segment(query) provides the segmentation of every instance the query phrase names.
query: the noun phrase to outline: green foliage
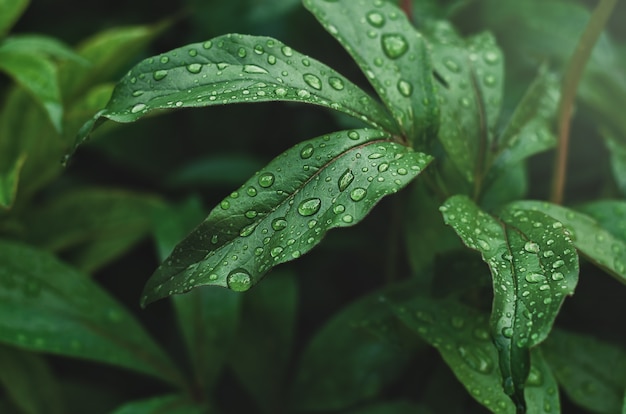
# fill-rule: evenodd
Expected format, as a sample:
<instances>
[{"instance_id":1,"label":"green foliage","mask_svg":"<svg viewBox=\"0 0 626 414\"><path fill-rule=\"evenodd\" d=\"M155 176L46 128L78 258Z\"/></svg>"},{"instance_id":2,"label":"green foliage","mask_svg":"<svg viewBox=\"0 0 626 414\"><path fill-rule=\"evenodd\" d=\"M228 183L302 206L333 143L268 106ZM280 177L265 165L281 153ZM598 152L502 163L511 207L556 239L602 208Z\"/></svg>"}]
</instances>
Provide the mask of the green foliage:
<instances>
[{"instance_id":1,"label":"green foliage","mask_svg":"<svg viewBox=\"0 0 626 414\"><path fill-rule=\"evenodd\" d=\"M184 1L188 9L157 24L111 27L121 10L114 9L80 23L75 16L62 16L51 35L39 33L43 24L26 13L29 1L0 0L0 129L0 411L10 413L333 413L359 414L492 412L497 413L626 412L626 337L619 327L626 270L626 127L620 109L626 104L625 35L610 22L592 53L578 91L578 108L569 131L562 111L576 91L562 80L582 63L576 41L594 14L581 3L566 1L303 0L303 7L293 0L214 2ZM571 159L567 186L558 180L553 191L565 188L566 204L545 201L553 164L549 150ZM176 14L142 1L127 7L155 19ZM109 27L93 35L92 27Z\"/></svg>"}]
</instances>

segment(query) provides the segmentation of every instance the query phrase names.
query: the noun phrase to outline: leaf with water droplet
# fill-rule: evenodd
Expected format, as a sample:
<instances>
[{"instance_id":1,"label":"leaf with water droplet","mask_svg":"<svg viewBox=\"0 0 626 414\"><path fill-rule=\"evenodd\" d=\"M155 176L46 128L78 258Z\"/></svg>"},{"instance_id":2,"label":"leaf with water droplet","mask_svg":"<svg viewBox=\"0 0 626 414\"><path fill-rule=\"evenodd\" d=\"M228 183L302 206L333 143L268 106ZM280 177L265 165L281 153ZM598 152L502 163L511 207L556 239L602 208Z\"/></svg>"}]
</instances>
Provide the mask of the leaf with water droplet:
<instances>
[{"instance_id":1,"label":"leaf with water droplet","mask_svg":"<svg viewBox=\"0 0 626 414\"><path fill-rule=\"evenodd\" d=\"M143 329L131 314L86 276L62 263L49 253L16 242L0 241L0 339L5 343L24 349L86 359L114 365L157 377L181 387L184 382L181 374L168 357Z\"/></svg>"},{"instance_id":2,"label":"leaf with water droplet","mask_svg":"<svg viewBox=\"0 0 626 414\"><path fill-rule=\"evenodd\" d=\"M495 129L501 107L504 74L502 54L491 34L482 33L463 40L448 22L435 23L427 37L432 46L432 65L440 80L438 90L440 99L441 121L439 132L439 138L452 162L469 182L473 182L476 176L484 173L485 165L484 153L494 139Z\"/></svg>"},{"instance_id":3,"label":"leaf with water droplet","mask_svg":"<svg viewBox=\"0 0 626 414\"><path fill-rule=\"evenodd\" d=\"M185 107L201 107L234 103L278 101L295 101L319 105L342 112L370 125L383 129L391 133L398 133L398 128L383 107L375 100L353 83L331 68L288 47L279 41L268 37L229 34L215 38L208 42L187 45L167 53L168 59L148 58L136 65L118 83L111 98L106 107L81 129L77 138L76 146L85 141L93 129L107 119L119 122L132 122L155 110ZM193 56L187 52L191 48L198 52ZM139 97L134 94L138 89L143 92ZM265 45L261 54L257 45Z\"/></svg>"},{"instance_id":4,"label":"leaf with water droplet","mask_svg":"<svg viewBox=\"0 0 626 414\"><path fill-rule=\"evenodd\" d=\"M362 129L335 133L300 143L279 156L213 210L202 224L175 248L171 256L158 269L146 285L142 299L143 304L202 285L215 285L243 291L256 284L266 272L276 265L293 259L307 252L319 243L328 229L353 225L359 222L383 196L397 192L419 174L431 162L431 157L390 141L390 136L381 131ZM373 166L383 162L389 164L389 169L382 172ZM301 154L312 149L314 156L303 159ZM257 193L251 197L246 190L252 186L256 187ZM338 204L346 207L340 214L335 213ZM406 169L407 175L397 175L398 169ZM371 154L381 154L381 158L369 159ZM209 275L218 275L210 280Z\"/></svg>"},{"instance_id":5,"label":"leaf with water droplet","mask_svg":"<svg viewBox=\"0 0 626 414\"><path fill-rule=\"evenodd\" d=\"M499 355L501 372L506 393L519 405L524 405L524 387L529 371L529 349L543 341L550 331L565 296L573 294L578 278L578 256L567 232L555 219L542 212L517 207L504 209L497 218L482 211L466 196L453 196L447 200L441 208L445 221L452 227L467 246L480 252L492 273L494 298L490 326ZM539 252L551 249L556 254L546 256ZM476 234L475 229L481 229L480 234Z\"/></svg>"},{"instance_id":6,"label":"leaf with water droplet","mask_svg":"<svg viewBox=\"0 0 626 414\"><path fill-rule=\"evenodd\" d=\"M381 2L374 0L358 0L338 2L329 2L322 0L305 0L304 4L326 28L343 46L357 63L395 119L405 136L418 148L424 148L426 143L435 137L439 122L439 111L430 59L425 40L415 29L402 10L390 2Z\"/></svg>"},{"instance_id":7,"label":"leaf with water droplet","mask_svg":"<svg viewBox=\"0 0 626 414\"><path fill-rule=\"evenodd\" d=\"M520 201L512 203L512 207L541 211L557 220L570 232L575 248L587 259L608 273L621 283L626 284L626 230L625 226L626 218L626 204L622 201L611 201L607 200L590 203L581 207L581 212L564 207L545 202L531 201Z\"/></svg>"}]
</instances>

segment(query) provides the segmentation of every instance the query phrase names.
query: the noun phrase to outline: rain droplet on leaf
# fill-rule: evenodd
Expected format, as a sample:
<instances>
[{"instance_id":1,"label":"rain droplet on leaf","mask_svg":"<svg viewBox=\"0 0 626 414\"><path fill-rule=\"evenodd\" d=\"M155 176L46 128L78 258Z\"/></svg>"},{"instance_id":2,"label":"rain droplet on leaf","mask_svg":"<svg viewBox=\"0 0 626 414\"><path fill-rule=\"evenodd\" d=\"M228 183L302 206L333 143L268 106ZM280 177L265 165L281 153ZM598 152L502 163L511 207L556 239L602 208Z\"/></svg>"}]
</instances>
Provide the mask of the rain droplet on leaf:
<instances>
[{"instance_id":1,"label":"rain droplet on leaf","mask_svg":"<svg viewBox=\"0 0 626 414\"><path fill-rule=\"evenodd\" d=\"M249 274L246 270L240 268L232 271L227 277L227 285L231 290L235 291L240 292L248 290L251 286L252 282L251 278Z\"/></svg>"},{"instance_id":2,"label":"rain droplet on leaf","mask_svg":"<svg viewBox=\"0 0 626 414\"><path fill-rule=\"evenodd\" d=\"M321 200L318 198L311 198L304 200L299 204L298 209L298 213L303 216L310 216L316 214L320 210L321 204Z\"/></svg>"},{"instance_id":3,"label":"rain droplet on leaf","mask_svg":"<svg viewBox=\"0 0 626 414\"><path fill-rule=\"evenodd\" d=\"M384 34L381 39L382 44L382 48L384 52L389 58L394 59L398 59L406 53L408 49L408 44L406 40L403 35L399 34Z\"/></svg>"}]
</instances>

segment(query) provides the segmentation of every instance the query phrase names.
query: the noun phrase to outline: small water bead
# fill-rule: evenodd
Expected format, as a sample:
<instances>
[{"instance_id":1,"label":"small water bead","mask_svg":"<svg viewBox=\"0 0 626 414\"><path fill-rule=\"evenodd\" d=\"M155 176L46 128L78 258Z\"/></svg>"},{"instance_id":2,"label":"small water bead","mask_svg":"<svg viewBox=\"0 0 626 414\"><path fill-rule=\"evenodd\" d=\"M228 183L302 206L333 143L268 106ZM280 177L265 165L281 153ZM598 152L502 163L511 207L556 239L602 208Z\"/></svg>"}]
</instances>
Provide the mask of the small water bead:
<instances>
[{"instance_id":1,"label":"small water bead","mask_svg":"<svg viewBox=\"0 0 626 414\"><path fill-rule=\"evenodd\" d=\"M255 45L253 49L256 54L260 55L264 53L264 49L262 45Z\"/></svg>"},{"instance_id":2,"label":"small water bead","mask_svg":"<svg viewBox=\"0 0 626 414\"><path fill-rule=\"evenodd\" d=\"M154 80L159 81L163 79L167 76L168 73L167 70L158 70L154 72L153 75Z\"/></svg>"},{"instance_id":3,"label":"small water bead","mask_svg":"<svg viewBox=\"0 0 626 414\"><path fill-rule=\"evenodd\" d=\"M513 329L510 327L506 327L501 330L502 335L507 338L509 338L509 339L513 337Z\"/></svg>"},{"instance_id":4,"label":"small water bead","mask_svg":"<svg viewBox=\"0 0 626 414\"><path fill-rule=\"evenodd\" d=\"M535 273L530 273L525 276L525 280L530 283L536 283L545 281L545 277L543 274Z\"/></svg>"},{"instance_id":5,"label":"small water bead","mask_svg":"<svg viewBox=\"0 0 626 414\"><path fill-rule=\"evenodd\" d=\"M255 187L248 187L246 190L246 192L249 196L254 197L257 195L257 191Z\"/></svg>"},{"instance_id":6,"label":"small water bead","mask_svg":"<svg viewBox=\"0 0 626 414\"><path fill-rule=\"evenodd\" d=\"M458 73L460 72L460 67L453 59L449 58L448 58L444 60L444 64L451 72Z\"/></svg>"},{"instance_id":7,"label":"small water bead","mask_svg":"<svg viewBox=\"0 0 626 414\"><path fill-rule=\"evenodd\" d=\"M341 176L338 181L338 187L340 191L343 191L351 184L355 177L353 173L350 169L347 169Z\"/></svg>"},{"instance_id":8,"label":"small water bead","mask_svg":"<svg viewBox=\"0 0 626 414\"><path fill-rule=\"evenodd\" d=\"M287 95L287 90L283 88L278 88L274 91L277 96L282 97L283 97Z\"/></svg>"},{"instance_id":9,"label":"small water bead","mask_svg":"<svg viewBox=\"0 0 626 414\"><path fill-rule=\"evenodd\" d=\"M342 221L346 223L352 223L353 221L353 216L347 214L342 217Z\"/></svg>"},{"instance_id":10,"label":"small water bead","mask_svg":"<svg viewBox=\"0 0 626 414\"><path fill-rule=\"evenodd\" d=\"M544 258L548 258L554 256L554 252L552 250L548 250L543 252L543 256Z\"/></svg>"},{"instance_id":11,"label":"small water bead","mask_svg":"<svg viewBox=\"0 0 626 414\"><path fill-rule=\"evenodd\" d=\"M238 56L241 58L242 58L246 57L247 53L247 52L244 47L240 47L237 52Z\"/></svg>"},{"instance_id":12,"label":"small water bead","mask_svg":"<svg viewBox=\"0 0 626 414\"><path fill-rule=\"evenodd\" d=\"M397 84L398 91L404 96L406 97L410 97L412 95L413 89L412 85L408 82L404 80L400 80Z\"/></svg>"},{"instance_id":13,"label":"small water bead","mask_svg":"<svg viewBox=\"0 0 626 414\"><path fill-rule=\"evenodd\" d=\"M385 17L380 13L376 11L370 11L366 16L368 23L377 28L380 28L384 26L386 21L385 22Z\"/></svg>"},{"instance_id":14,"label":"small water bead","mask_svg":"<svg viewBox=\"0 0 626 414\"><path fill-rule=\"evenodd\" d=\"M317 220L310 220L307 224L307 226L310 228L308 229L313 229L317 224Z\"/></svg>"},{"instance_id":15,"label":"small water bead","mask_svg":"<svg viewBox=\"0 0 626 414\"><path fill-rule=\"evenodd\" d=\"M564 279L564 277L563 273L559 272L553 272L551 278L555 281L559 281Z\"/></svg>"},{"instance_id":16,"label":"small water bead","mask_svg":"<svg viewBox=\"0 0 626 414\"><path fill-rule=\"evenodd\" d=\"M189 56L193 57L197 56L197 52L198 53L196 49L189 49L188 52Z\"/></svg>"},{"instance_id":17,"label":"small water bead","mask_svg":"<svg viewBox=\"0 0 626 414\"><path fill-rule=\"evenodd\" d=\"M360 201L364 199L367 193L367 191L363 188L357 187L351 191L350 196L351 199L356 202Z\"/></svg>"},{"instance_id":18,"label":"small water bead","mask_svg":"<svg viewBox=\"0 0 626 414\"><path fill-rule=\"evenodd\" d=\"M479 348L467 348L463 346L458 346L457 350L462 358L468 366L477 371L483 374L489 374L493 369L493 363L488 355L487 355Z\"/></svg>"},{"instance_id":19,"label":"small water bead","mask_svg":"<svg viewBox=\"0 0 626 414\"><path fill-rule=\"evenodd\" d=\"M234 269L227 277L227 285L231 290L235 291L240 292L248 290L251 286L252 282L251 278L249 274L246 270L242 269Z\"/></svg>"},{"instance_id":20,"label":"small water bead","mask_svg":"<svg viewBox=\"0 0 626 414\"><path fill-rule=\"evenodd\" d=\"M330 77L328 80L328 82L332 88L339 91L344 89L344 84L342 80L340 78L336 77Z\"/></svg>"},{"instance_id":21,"label":"small water bead","mask_svg":"<svg viewBox=\"0 0 626 414\"><path fill-rule=\"evenodd\" d=\"M239 235L242 237L247 237L251 235L254 231L257 226L256 222L245 227L240 231Z\"/></svg>"},{"instance_id":22,"label":"small water bead","mask_svg":"<svg viewBox=\"0 0 626 414\"><path fill-rule=\"evenodd\" d=\"M280 231L284 230L287 226L288 225L287 221L283 218L277 218L272 221L271 226L275 231Z\"/></svg>"},{"instance_id":23,"label":"small water bead","mask_svg":"<svg viewBox=\"0 0 626 414\"><path fill-rule=\"evenodd\" d=\"M382 173L383 172L387 171L389 167L389 164L387 163L381 163L378 167L378 171Z\"/></svg>"},{"instance_id":24,"label":"small water bead","mask_svg":"<svg viewBox=\"0 0 626 414\"><path fill-rule=\"evenodd\" d=\"M314 152L314 148L312 144L307 144L300 152L300 157L303 159L308 159L312 156Z\"/></svg>"},{"instance_id":25,"label":"small water bead","mask_svg":"<svg viewBox=\"0 0 626 414\"><path fill-rule=\"evenodd\" d=\"M187 66L187 70L191 73L196 74L200 72L201 72L202 66L202 65L198 63L194 63Z\"/></svg>"},{"instance_id":26,"label":"small water bead","mask_svg":"<svg viewBox=\"0 0 626 414\"><path fill-rule=\"evenodd\" d=\"M138 97L144 94L144 91L140 90L137 90L132 93L133 98L134 97Z\"/></svg>"},{"instance_id":27,"label":"small water bead","mask_svg":"<svg viewBox=\"0 0 626 414\"><path fill-rule=\"evenodd\" d=\"M564 265L566 263L562 260L558 260L554 262L552 266L555 270L556 269Z\"/></svg>"},{"instance_id":28,"label":"small water bead","mask_svg":"<svg viewBox=\"0 0 626 414\"><path fill-rule=\"evenodd\" d=\"M400 175L407 175L408 173L408 171L404 168L400 167L399 169L398 167L397 173Z\"/></svg>"},{"instance_id":29,"label":"small water bead","mask_svg":"<svg viewBox=\"0 0 626 414\"><path fill-rule=\"evenodd\" d=\"M272 186L275 180L275 175L269 172L267 172L262 174L258 177L258 184L263 188L268 188Z\"/></svg>"},{"instance_id":30,"label":"small water bead","mask_svg":"<svg viewBox=\"0 0 626 414\"><path fill-rule=\"evenodd\" d=\"M484 81L485 85L490 86L494 86L496 83L496 78L492 75L487 75L484 77Z\"/></svg>"},{"instance_id":31,"label":"small water bead","mask_svg":"<svg viewBox=\"0 0 626 414\"><path fill-rule=\"evenodd\" d=\"M360 137L359 133L357 131L351 130L353 131L348 132L348 137L353 140L358 140Z\"/></svg>"},{"instance_id":32,"label":"small water bead","mask_svg":"<svg viewBox=\"0 0 626 414\"><path fill-rule=\"evenodd\" d=\"M274 65L276 62L276 57L273 55L268 55L267 60L267 61L270 65Z\"/></svg>"},{"instance_id":33,"label":"small water bead","mask_svg":"<svg viewBox=\"0 0 626 414\"><path fill-rule=\"evenodd\" d=\"M213 44L211 40L204 42L202 46L203 46L203 48L207 50L211 48Z\"/></svg>"},{"instance_id":34,"label":"small water bead","mask_svg":"<svg viewBox=\"0 0 626 414\"><path fill-rule=\"evenodd\" d=\"M538 244L531 241L529 241L525 243L524 248L527 252L534 253L538 253L540 250L540 248Z\"/></svg>"},{"instance_id":35,"label":"small water bead","mask_svg":"<svg viewBox=\"0 0 626 414\"><path fill-rule=\"evenodd\" d=\"M313 74L309 73L303 75L303 78L306 83L311 87L317 90L321 90L322 88L322 82L319 77Z\"/></svg>"},{"instance_id":36,"label":"small water bead","mask_svg":"<svg viewBox=\"0 0 626 414\"><path fill-rule=\"evenodd\" d=\"M243 72L251 74L267 74L268 72L267 70L259 66L251 64L244 65Z\"/></svg>"},{"instance_id":37,"label":"small water bead","mask_svg":"<svg viewBox=\"0 0 626 414\"><path fill-rule=\"evenodd\" d=\"M245 214L244 214L246 218L253 219L257 217L258 213L257 211L253 210L250 210L246 211Z\"/></svg>"},{"instance_id":38,"label":"small water bead","mask_svg":"<svg viewBox=\"0 0 626 414\"><path fill-rule=\"evenodd\" d=\"M142 103L138 103L140 104L137 104L132 107L130 112L134 114L142 111L146 109L147 107L148 106Z\"/></svg>"},{"instance_id":39,"label":"small water bead","mask_svg":"<svg viewBox=\"0 0 626 414\"><path fill-rule=\"evenodd\" d=\"M291 57L293 54L293 50L288 46L283 46L281 49L282 52L284 56L289 57Z\"/></svg>"},{"instance_id":40,"label":"small water bead","mask_svg":"<svg viewBox=\"0 0 626 414\"><path fill-rule=\"evenodd\" d=\"M321 200L318 198L311 198L304 200L299 204L298 209L298 213L303 216L311 216L315 214L320 210L321 206Z\"/></svg>"},{"instance_id":41,"label":"small water bead","mask_svg":"<svg viewBox=\"0 0 626 414\"><path fill-rule=\"evenodd\" d=\"M339 204L333 207L333 212L336 214L340 214L344 212L345 212L345 206L341 204Z\"/></svg>"},{"instance_id":42,"label":"small water bead","mask_svg":"<svg viewBox=\"0 0 626 414\"><path fill-rule=\"evenodd\" d=\"M485 62L489 64L493 64L498 63L499 59L498 53L491 51L484 53L484 58Z\"/></svg>"},{"instance_id":43,"label":"small water bead","mask_svg":"<svg viewBox=\"0 0 626 414\"><path fill-rule=\"evenodd\" d=\"M406 40L403 35L399 34L386 34L381 37L382 48L386 56L392 59L397 59L404 55L407 51L409 46Z\"/></svg>"},{"instance_id":44,"label":"small water bead","mask_svg":"<svg viewBox=\"0 0 626 414\"><path fill-rule=\"evenodd\" d=\"M283 251L284 250L283 247L278 246L271 249L270 254L273 258L277 258Z\"/></svg>"},{"instance_id":45,"label":"small water bead","mask_svg":"<svg viewBox=\"0 0 626 414\"><path fill-rule=\"evenodd\" d=\"M169 57L167 56L163 56L160 58L160 62L163 64L165 64L169 62Z\"/></svg>"},{"instance_id":46,"label":"small water bead","mask_svg":"<svg viewBox=\"0 0 626 414\"><path fill-rule=\"evenodd\" d=\"M217 66L219 70L223 70L230 66L230 64L223 62L219 62L221 63L217 63Z\"/></svg>"},{"instance_id":47,"label":"small water bead","mask_svg":"<svg viewBox=\"0 0 626 414\"><path fill-rule=\"evenodd\" d=\"M311 96L309 91L302 89L297 92L297 96L301 98L306 99L310 97Z\"/></svg>"},{"instance_id":48,"label":"small water bead","mask_svg":"<svg viewBox=\"0 0 626 414\"><path fill-rule=\"evenodd\" d=\"M230 205L229 201L228 200L224 200L220 203L220 207L224 210L225 210L229 209Z\"/></svg>"}]
</instances>

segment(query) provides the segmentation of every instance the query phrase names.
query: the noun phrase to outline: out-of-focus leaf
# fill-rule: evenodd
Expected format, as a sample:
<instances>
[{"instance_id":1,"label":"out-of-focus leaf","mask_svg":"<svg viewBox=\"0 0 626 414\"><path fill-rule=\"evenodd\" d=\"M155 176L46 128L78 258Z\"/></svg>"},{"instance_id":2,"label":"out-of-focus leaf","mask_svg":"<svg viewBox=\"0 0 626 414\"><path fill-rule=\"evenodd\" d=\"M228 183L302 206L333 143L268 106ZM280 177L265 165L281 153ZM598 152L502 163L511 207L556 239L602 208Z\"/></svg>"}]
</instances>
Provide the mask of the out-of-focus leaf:
<instances>
[{"instance_id":1,"label":"out-of-focus leaf","mask_svg":"<svg viewBox=\"0 0 626 414\"><path fill-rule=\"evenodd\" d=\"M180 169L170 176L166 183L173 188L211 188L217 186L235 186L240 184L257 171L263 167L263 163L256 157L252 155L238 154L224 154L210 156L187 163ZM225 175L223 171L230 171Z\"/></svg>"},{"instance_id":2,"label":"out-of-focus leaf","mask_svg":"<svg viewBox=\"0 0 626 414\"><path fill-rule=\"evenodd\" d=\"M623 394L626 387L626 355L623 348L603 342L588 336L559 330L555 330L541 348L558 381L568 396L579 405L595 413L618 413L622 405Z\"/></svg>"},{"instance_id":3,"label":"out-of-focus leaf","mask_svg":"<svg viewBox=\"0 0 626 414\"><path fill-rule=\"evenodd\" d=\"M277 412L285 401L285 390L288 384L286 375L293 342L298 295L295 277L291 272L273 271L263 283L243 297L241 320L236 339L229 352L229 364L237 377L263 410L269 414Z\"/></svg>"},{"instance_id":4,"label":"out-of-focus leaf","mask_svg":"<svg viewBox=\"0 0 626 414\"><path fill-rule=\"evenodd\" d=\"M268 37L229 34L201 43L187 45L164 54L146 59L133 67L118 84L107 106L86 123L79 133L76 146L85 141L93 128L103 122L105 118L120 122L132 122L157 109L175 109L183 107L201 107L226 104L277 101L294 101L324 106L357 118L370 125L382 128L393 134L397 129L387 112L375 100L333 69L296 51L279 41Z\"/></svg>"},{"instance_id":5,"label":"out-of-focus leaf","mask_svg":"<svg viewBox=\"0 0 626 414\"><path fill-rule=\"evenodd\" d=\"M350 226L359 222L383 196L396 192L406 185L426 167L432 158L390 141L390 137L381 131L364 129L339 132L302 142L280 155L212 210L206 220L178 245L170 257L158 268L145 287L141 300L144 305L172 294L184 292L201 285L223 286L238 291L247 290L259 281L265 273L278 264L298 258L319 243L327 231L333 228Z\"/></svg>"},{"instance_id":6,"label":"out-of-focus leaf","mask_svg":"<svg viewBox=\"0 0 626 414\"><path fill-rule=\"evenodd\" d=\"M154 376L175 384L182 384L181 375L168 358L136 321L130 313L84 275L63 264L49 254L15 242L0 241L0 341L20 348L86 359L116 365Z\"/></svg>"},{"instance_id":7,"label":"out-of-focus leaf","mask_svg":"<svg viewBox=\"0 0 626 414\"><path fill-rule=\"evenodd\" d=\"M484 210L490 211L512 201L522 199L527 192L528 186L526 167L522 162L515 165L511 165L507 168L492 176L493 178L489 183L489 185L483 193L479 203Z\"/></svg>"},{"instance_id":8,"label":"out-of-focus leaf","mask_svg":"<svg viewBox=\"0 0 626 414\"><path fill-rule=\"evenodd\" d=\"M438 22L433 26L428 38L432 45L432 62L434 70L440 80L438 89L441 113L441 124L439 130L439 138L449 157L467 181L472 182L484 173L486 151L494 140L495 128L501 107L504 74L503 69L503 56L492 35L488 33L478 34L464 41L447 22Z\"/></svg>"},{"instance_id":9,"label":"out-of-focus leaf","mask_svg":"<svg viewBox=\"0 0 626 414\"><path fill-rule=\"evenodd\" d=\"M622 195L626 196L626 143L622 140L616 139L615 135L604 129L603 134L606 145L610 152L611 166L614 179L622 194Z\"/></svg>"},{"instance_id":10,"label":"out-of-focus leaf","mask_svg":"<svg viewBox=\"0 0 626 414\"><path fill-rule=\"evenodd\" d=\"M148 234L152 223L151 212L162 205L159 200L151 196L130 193L118 190L97 188L90 188L62 194L34 210L27 217L29 229L29 242L55 252L70 252L77 248L75 258L80 264L81 269L93 271L125 251Z\"/></svg>"},{"instance_id":11,"label":"out-of-focus leaf","mask_svg":"<svg viewBox=\"0 0 626 414\"><path fill-rule=\"evenodd\" d=\"M0 70L4 71L33 96L41 105L45 110L51 123L59 133L62 129L62 125L63 109L57 75L57 67L51 62L41 56L9 50L4 50L0 43Z\"/></svg>"},{"instance_id":12,"label":"out-of-focus leaf","mask_svg":"<svg viewBox=\"0 0 626 414\"><path fill-rule=\"evenodd\" d=\"M0 0L0 39L2 39L9 31L13 25L19 18L29 5L30 1L28 0Z\"/></svg>"},{"instance_id":13,"label":"out-of-focus leaf","mask_svg":"<svg viewBox=\"0 0 626 414\"><path fill-rule=\"evenodd\" d=\"M21 351L11 347L0 345L0 382L4 387L6 393L25 414L59 414L64 412L60 390L57 382L44 359L38 355L29 352Z\"/></svg>"},{"instance_id":14,"label":"out-of-focus leaf","mask_svg":"<svg viewBox=\"0 0 626 414\"><path fill-rule=\"evenodd\" d=\"M47 36L32 34L26 35L14 35L4 40L0 45L0 51L10 51L16 53L23 53L41 57L50 57L58 59L63 59L72 60L80 64L86 65L88 62L78 55L70 48L62 42L56 39Z\"/></svg>"},{"instance_id":15,"label":"out-of-focus leaf","mask_svg":"<svg viewBox=\"0 0 626 414\"><path fill-rule=\"evenodd\" d=\"M615 237L626 243L626 201L610 200L600 200L585 204L576 208L578 210L590 216L599 223L601 227L609 232Z\"/></svg>"},{"instance_id":16,"label":"out-of-focus leaf","mask_svg":"<svg viewBox=\"0 0 626 414\"><path fill-rule=\"evenodd\" d=\"M437 132L439 121L439 115L431 64L426 42L422 35L416 31L402 10L390 2L371 0L345 0L341 1L305 0L304 4L315 16L331 35L337 39L357 63L394 117L397 123L410 141L419 144L415 147L423 150L426 140L432 140Z\"/></svg>"},{"instance_id":17,"label":"out-of-focus leaf","mask_svg":"<svg viewBox=\"0 0 626 414\"><path fill-rule=\"evenodd\" d=\"M12 205L16 196L20 172L26 157L23 156L16 159L14 163L10 165L8 170L4 171L0 171L0 208L9 209Z\"/></svg>"},{"instance_id":18,"label":"out-of-focus leaf","mask_svg":"<svg viewBox=\"0 0 626 414\"><path fill-rule=\"evenodd\" d=\"M441 208L446 223L452 226L467 246L480 252L485 262L489 265L493 279L494 302L490 324L494 341L498 350L504 390L520 408L524 403L523 391L530 370L529 349L543 341L547 337L565 296L572 294L578 279L578 256L567 231L561 222L542 212L525 209L517 204L501 212L500 219L490 216L479 209L466 196L452 196Z\"/></svg>"},{"instance_id":19,"label":"out-of-focus leaf","mask_svg":"<svg viewBox=\"0 0 626 414\"><path fill-rule=\"evenodd\" d=\"M534 201L519 201L511 204L514 208L530 209L540 211L563 223L570 233L574 244L581 254L621 282L626 284L626 243L622 237L616 237L602 226L598 221L587 215L564 207L544 202Z\"/></svg>"},{"instance_id":20,"label":"out-of-focus leaf","mask_svg":"<svg viewBox=\"0 0 626 414\"><path fill-rule=\"evenodd\" d=\"M210 412L207 407L189 400L187 396L173 394L171 395L165 395L127 403L115 410L112 414L206 414Z\"/></svg>"},{"instance_id":21,"label":"out-of-focus leaf","mask_svg":"<svg viewBox=\"0 0 626 414\"><path fill-rule=\"evenodd\" d=\"M433 413L430 409L422 405L413 403L406 401L393 401L395 402L376 403L357 409L348 411L346 414L420 414L429 414Z\"/></svg>"}]
</instances>

